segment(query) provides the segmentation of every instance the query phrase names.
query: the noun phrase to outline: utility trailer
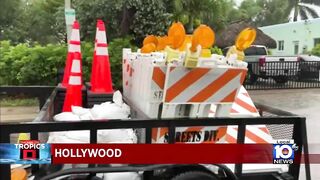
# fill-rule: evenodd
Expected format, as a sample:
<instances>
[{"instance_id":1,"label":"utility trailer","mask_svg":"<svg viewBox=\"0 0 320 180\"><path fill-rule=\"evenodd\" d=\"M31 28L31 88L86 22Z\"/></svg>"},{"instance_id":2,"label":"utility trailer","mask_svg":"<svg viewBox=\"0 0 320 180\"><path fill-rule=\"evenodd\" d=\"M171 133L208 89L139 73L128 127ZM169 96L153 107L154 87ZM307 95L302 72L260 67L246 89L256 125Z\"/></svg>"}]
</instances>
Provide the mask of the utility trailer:
<instances>
[{"instance_id":1,"label":"utility trailer","mask_svg":"<svg viewBox=\"0 0 320 180\"><path fill-rule=\"evenodd\" d=\"M221 117L209 118L197 118L163 119L152 119L146 118L139 108L132 106L131 120L86 121L74 122L53 122L53 116L62 110L57 108L61 98L58 92L59 88L55 88L50 96L33 122L29 123L0 123L0 143L10 143L10 138L13 134L23 132L30 133L31 139L38 139L43 143L47 142L48 132L78 130L90 130L90 143L97 143L97 131L104 129L118 129L123 128L142 129L139 134L140 142L147 143L152 143L152 128L168 128L168 143L175 144L175 138L176 128L180 127L205 126L229 126L233 125L238 127L237 136L237 143L242 145L245 141L245 137L246 127L250 125L267 125L272 135L275 139L294 139L294 141L299 148L295 153L296 157L301 157L302 153L308 154L308 148L306 126L305 118L274 108L259 104L255 104L259 110L261 117L248 117L225 118ZM66 168L61 165L31 165L30 171L32 175L39 179L51 179L64 176L65 179L72 175L79 175L75 179L100 179L95 175L98 173L121 172L139 172L142 179L171 179L176 180L189 179L206 179L210 180L223 179L242 179L246 180L255 179L267 180L278 179L299 179L299 175L301 163L301 159L296 158L295 163L287 166L287 172L277 171L270 171L252 172L244 170L244 164L236 164L232 170L227 165L219 164L214 164L210 165L217 170L211 171L205 166L198 164L194 164L176 165L172 164L166 165L128 165L113 167L109 165L99 165L91 164L82 168ZM10 165L1 164L0 169L1 179L10 179ZM304 156L306 177L307 180L311 179L308 155ZM14 88L16 87L6 88L0 87L1 93L6 91L10 92L15 89L20 92L28 91L28 87ZM130 100L125 101L130 105Z\"/></svg>"}]
</instances>

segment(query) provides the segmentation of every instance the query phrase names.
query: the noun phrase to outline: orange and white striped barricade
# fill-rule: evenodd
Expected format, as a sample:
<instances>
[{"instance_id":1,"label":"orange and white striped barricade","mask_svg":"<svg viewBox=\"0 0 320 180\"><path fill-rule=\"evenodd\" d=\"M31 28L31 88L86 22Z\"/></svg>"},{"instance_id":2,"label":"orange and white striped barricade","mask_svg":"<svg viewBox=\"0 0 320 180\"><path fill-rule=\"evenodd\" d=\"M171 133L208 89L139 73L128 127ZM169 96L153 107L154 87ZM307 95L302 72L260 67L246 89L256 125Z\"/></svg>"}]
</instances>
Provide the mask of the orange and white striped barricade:
<instances>
[{"instance_id":1,"label":"orange and white striped barricade","mask_svg":"<svg viewBox=\"0 0 320 180\"><path fill-rule=\"evenodd\" d=\"M248 125L247 127L246 125L245 139L245 143L257 144L262 143L273 143L273 139L269 131L266 126L267 125ZM224 135L217 143L237 143L237 134L238 130L237 126L228 126Z\"/></svg>"},{"instance_id":2,"label":"orange and white striped barricade","mask_svg":"<svg viewBox=\"0 0 320 180\"><path fill-rule=\"evenodd\" d=\"M230 110L230 117L258 117L260 116L258 111L255 106L253 102L245 88L242 85L239 91L235 100L232 104L232 106ZM218 107L214 104L212 104L210 108L209 115L209 117L214 117L215 115L216 107Z\"/></svg>"},{"instance_id":3,"label":"orange and white striped barricade","mask_svg":"<svg viewBox=\"0 0 320 180\"><path fill-rule=\"evenodd\" d=\"M163 90L165 77L166 67L164 63L165 56L161 53L152 53L150 54L138 54L137 59L132 61L132 65L133 71L132 76L132 80L131 99L135 105L141 109L149 118L157 118L158 114L159 106L162 101L163 95Z\"/></svg>"},{"instance_id":4,"label":"orange and white striped barricade","mask_svg":"<svg viewBox=\"0 0 320 180\"><path fill-rule=\"evenodd\" d=\"M237 96L237 97L232 105L231 112L230 116L233 117L237 116L254 117L258 117L260 116L258 111L248 93L244 87L242 86Z\"/></svg>"},{"instance_id":5,"label":"orange and white striped barricade","mask_svg":"<svg viewBox=\"0 0 320 180\"><path fill-rule=\"evenodd\" d=\"M163 108L162 117L169 118L174 118L182 114L189 117L208 117L211 104L223 105L227 105L231 107L244 80L247 69L243 68L221 67L223 68L207 68L203 67L199 68L189 69L183 67L169 66L167 69L164 89ZM221 127L208 126L204 127L184 127L176 128L176 142L187 143L214 143L220 140L226 133L228 127ZM165 128L158 128L157 130L153 130L152 135L153 143L166 143L167 135L168 130ZM227 115L229 115L230 111L225 110Z\"/></svg>"},{"instance_id":6,"label":"orange and white striped barricade","mask_svg":"<svg viewBox=\"0 0 320 180\"><path fill-rule=\"evenodd\" d=\"M206 109L208 114L210 104L226 104L231 105L235 99L235 97L243 82L244 81L247 69L245 68L235 68L231 67L215 68L209 68L199 67L201 68L188 69L183 67L169 66L167 70L164 91L164 105L169 104L177 104L179 105L184 104L201 105L208 104L208 107L202 109ZM162 113L166 115L166 117L171 117L165 112Z\"/></svg>"},{"instance_id":7,"label":"orange and white striped barricade","mask_svg":"<svg viewBox=\"0 0 320 180\"><path fill-rule=\"evenodd\" d=\"M207 143L213 143L217 142L225 136L227 128L223 127L224 128L207 126L204 127L200 126L196 126L194 127L178 127L176 128L175 141L177 143L188 143L192 144ZM153 128L152 131L152 143L167 143L168 141L168 128Z\"/></svg>"},{"instance_id":8,"label":"orange and white striped barricade","mask_svg":"<svg viewBox=\"0 0 320 180\"><path fill-rule=\"evenodd\" d=\"M132 82L131 83L132 69L132 63L133 59L136 59L136 53L131 52L131 49L129 48L125 48L123 49L122 68L122 79L123 95L126 97L130 97Z\"/></svg>"}]
</instances>

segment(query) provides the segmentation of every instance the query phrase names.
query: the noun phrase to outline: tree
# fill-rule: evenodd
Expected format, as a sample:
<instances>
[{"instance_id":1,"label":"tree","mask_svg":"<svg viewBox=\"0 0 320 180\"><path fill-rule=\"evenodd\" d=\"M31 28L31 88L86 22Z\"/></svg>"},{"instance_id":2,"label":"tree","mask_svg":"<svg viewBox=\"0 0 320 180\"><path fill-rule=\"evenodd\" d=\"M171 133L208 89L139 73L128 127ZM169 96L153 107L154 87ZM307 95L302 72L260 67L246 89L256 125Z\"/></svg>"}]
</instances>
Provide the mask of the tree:
<instances>
[{"instance_id":1,"label":"tree","mask_svg":"<svg viewBox=\"0 0 320 180\"><path fill-rule=\"evenodd\" d=\"M25 33L19 31L21 24L18 20L22 17L20 11L21 13L23 5L22 7L20 0L0 0L1 7L0 14L0 40L11 39L14 41L20 41L21 39L21 35ZM15 32L20 32L18 33Z\"/></svg>"},{"instance_id":2,"label":"tree","mask_svg":"<svg viewBox=\"0 0 320 180\"><path fill-rule=\"evenodd\" d=\"M288 22L288 15L286 14L286 10L288 6L288 1L280 0L274 0L268 1L262 0L258 0L257 3L261 8L261 9L257 16L255 17L254 22L256 26L265 26L274 24L278 24Z\"/></svg>"},{"instance_id":3,"label":"tree","mask_svg":"<svg viewBox=\"0 0 320 180\"><path fill-rule=\"evenodd\" d=\"M258 26L263 26L288 22L288 17L286 13L286 10L288 6L288 2L283 0L244 0L241 4L239 8L240 9L232 9L230 13L229 14L229 19L233 19L233 20L237 21L241 20L250 22L255 25Z\"/></svg>"},{"instance_id":4,"label":"tree","mask_svg":"<svg viewBox=\"0 0 320 180\"><path fill-rule=\"evenodd\" d=\"M136 43L140 46L143 40L146 35L165 35L169 26L171 23L170 17L171 15L165 11L165 7L163 3L163 1L155 0L128 0L127 8L130 9L134 9L135 11L132 23L130 27L135 38Z\"/></svg>"},{"instance_id":5,"label":"tree","mask_svg":"<svg viewBox=\"0 0 320 180\"><path fill-rule=\"evenodd\" d=\"M210 7L211 0L200 0L202 1L194 0L175 0L173 1L174 5L174 16L175 20L181 21L186 24L187 30L188 33L192 33L194 28L194 24L196 20L201 20L205 14L209 14L211 5Z\"/></svg>"},{"instance_id":6,"label":"tree","mask_svg":"<svg viewBox=\"0 0 320 180\"><path fill-rule=\"evenodd\" d=\"M64 37L60 35L66 29L57 29L57 20L56 18L59 7L64 7L64 0L48 0L44 1L40 0L34 0L29 2L31 3L25 7L25 13L24 11L25 19L24 17L25 25L25 29L28 33L28 38L31 41L36 41L42 44L52 43L63 42ZM61 16L65 16L63 12L60 12Z\"/></svg>"},{"instance_id":7,"label":"tree","mask_svg":"<svg viewBox=\"0 0 320 180\"><path fill-rule=\"evenodd\" d=\"M101 19L105 22L107 33L107 38L111 39L119 36L121 31L120 28L119 29L122 16L122 11L125 0L94 0L90 1L86 0L78 0L73 3L76 13L76 18L80 21L81 40L88 40L92 41L95 37L97 19Z\"/></svg>"},{"instance_id":8,"label":"tree","mask_svg":"<svg viewBox=\"0 0 320 180\"><path fill-rule=\"evenodd\" d=\"M169 24L171 24L170 15L166 10L162 0L96 0L92 1L82 0L77 0L75 3L76 15L80 22L81 26L81 34L83 39L94 39L94 37L96 26L96 20L101 19L106 22L108 39L110 39L122 36L133 35L136 42L140 44L145 36L149 34L161 35L165 34Z\"/></svg>"},{"instance_id":9,"label":"tree","mask_svg":"<svg viewBox=\"0 0 320 180\"><path fill-rule=\"evenodd\" d=\"M315 10L314 9L309 7L308 5L315 5L320 6L320 0L288 0L288 7L287 10L286 10L288 17L293 9L293 21L297 21L298 15L300 15L302 20L308 19L308 18L310 14L312 18L318 18L320 14Z\"/></svg>"},{"instance_id":10,"label":"tree","mask_svg":"<svg viewBox=\"0 0 320 180\"><path fill-rule=\"evenodd\" d=\"M61 42L64 36L65 28L56 25L61 22L57 21L58 14L57 13L60 7L63 7L64 3L64 0L48 0L44 1L40 0L14 0L10 3L5 3L6 7L2 8L0 17L1 19L0 21L2 25L0 30L1 40L6 39L11 40L13 44L21 43L26 42L32 42L36 41L41 44L54 43ZM64 17L64 12L63 11L58 15ZM3 15L2 12L8 13ZM6 2L8 0L1 0ZM62 22L64 25L64 18Z\"/></svg>"}]
</instances>

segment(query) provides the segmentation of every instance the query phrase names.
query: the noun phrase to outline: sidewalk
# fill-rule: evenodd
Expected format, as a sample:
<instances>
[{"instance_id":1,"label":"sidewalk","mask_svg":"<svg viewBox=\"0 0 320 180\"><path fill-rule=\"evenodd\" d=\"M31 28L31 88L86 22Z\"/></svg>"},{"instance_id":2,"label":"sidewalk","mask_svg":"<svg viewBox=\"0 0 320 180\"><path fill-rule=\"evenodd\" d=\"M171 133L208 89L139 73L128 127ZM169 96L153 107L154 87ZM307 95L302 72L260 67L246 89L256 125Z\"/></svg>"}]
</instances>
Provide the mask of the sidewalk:
<instances>
[{"instance_id":1,"label":"sidewalk","mask_svg":"<svg viewBox=\"0 0 320 180\"><path fill-rule=\"evenodd\" d=\"M37 115L39 111L39 107L37 106L25 107L27 106L20 106L18 107L0 107L0 122L25 122L32 121Z\"/></svg>"}]
</instances>

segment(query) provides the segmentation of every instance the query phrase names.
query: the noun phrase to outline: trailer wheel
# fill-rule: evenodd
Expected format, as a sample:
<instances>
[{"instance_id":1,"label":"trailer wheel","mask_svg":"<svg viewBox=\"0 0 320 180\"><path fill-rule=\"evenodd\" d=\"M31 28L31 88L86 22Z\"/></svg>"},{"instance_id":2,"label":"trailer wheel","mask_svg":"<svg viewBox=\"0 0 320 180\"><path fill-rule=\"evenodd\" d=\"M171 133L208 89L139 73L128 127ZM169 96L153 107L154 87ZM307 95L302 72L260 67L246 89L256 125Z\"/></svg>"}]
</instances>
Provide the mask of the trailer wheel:
<instances>
[{"instance_id":1,"label":"trailer wheel","mask_svg":"<svg viewBox=\"0 0 320 180\"><path fill-rule=\"evenodd\" d=\"M200 171L190 171L182 173L181 173L172 178L171 180L201 180L199 179L204 180L219 180L219 178L212 174L206 172Z\"/></svg>"}]
</instances>

